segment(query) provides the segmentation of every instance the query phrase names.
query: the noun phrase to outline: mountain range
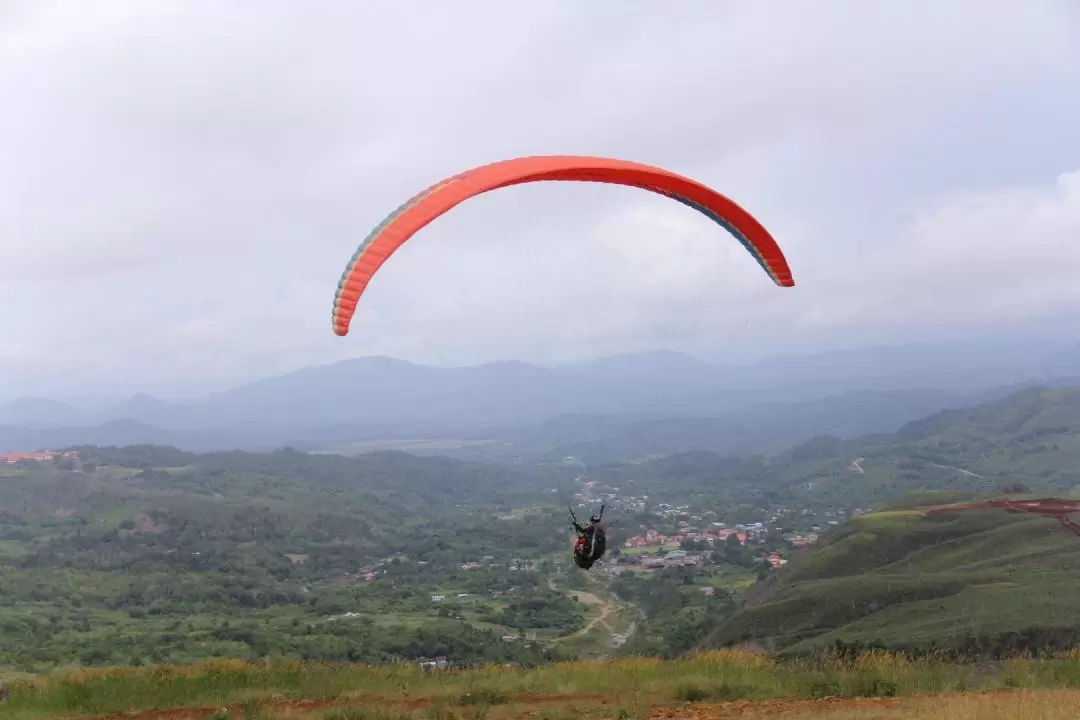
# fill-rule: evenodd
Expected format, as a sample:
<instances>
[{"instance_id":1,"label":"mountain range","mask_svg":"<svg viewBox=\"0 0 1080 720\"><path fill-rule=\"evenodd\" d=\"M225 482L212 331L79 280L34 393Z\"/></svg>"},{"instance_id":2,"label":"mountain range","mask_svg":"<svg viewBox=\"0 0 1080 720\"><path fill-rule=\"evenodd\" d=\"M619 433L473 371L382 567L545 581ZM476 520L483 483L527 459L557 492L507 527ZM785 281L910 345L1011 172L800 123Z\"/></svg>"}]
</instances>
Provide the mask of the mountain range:
<instances>
[{"instance_id":1,"label":"mountain range","mask_svg":"<svg viewBox=\"0 0 1080 720\"><path fill-rule=\"evenodd\" d=\"M386 357L365 357L303 369L197 399L171 402L140 393L108 408L80 408L49 398L18 398L0 407L0 450L22 450L78 444L121 445L155 442L192 450L273 448L285 445L347 452L382 443L440 438L461 440L460 447L439 445L439 452L488 459L557 453L585 456L597 462L698 448L726 451L770 451L825 433L842 437L869 432L891 432L907 422L945 408L966 406L998 397L1021 386L1080 376L1080 348L999 338L979 343L885 347L773 358L750 365L724 366L665 351L608 357L584 363L549 367L514 361L467 367L430 367Z\"/></svg>"}]
</instances>

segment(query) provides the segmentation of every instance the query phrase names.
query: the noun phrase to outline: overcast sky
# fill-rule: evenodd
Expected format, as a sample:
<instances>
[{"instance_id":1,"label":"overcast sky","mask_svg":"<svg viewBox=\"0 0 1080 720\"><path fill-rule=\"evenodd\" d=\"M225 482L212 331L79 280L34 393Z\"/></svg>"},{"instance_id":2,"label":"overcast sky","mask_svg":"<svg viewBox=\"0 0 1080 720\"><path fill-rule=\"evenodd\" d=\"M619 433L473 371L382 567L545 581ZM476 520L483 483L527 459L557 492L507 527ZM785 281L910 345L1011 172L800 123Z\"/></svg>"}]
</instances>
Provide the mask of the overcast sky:
<instances>
[{"instance_id":1,"label":"overcast sky","mask_svg":"<svg viewBox=\"0 0 1080 720\"><path fill-rule=\"evenodd\" d=\"M949 337L1080 313L1080 8L1074 0L742 1L346 1L0 0L0 395L149 392L180 397L347 356L384 354L442 366L514 358L546 363L661 347L718 359ZM347 338L332 335L329 312L339 275L361 238L407 197L445 176L495 159L548 153L607 155L659 165L701 180L736 200L762 220L785 250L798 287L776 288L732 237L681 204L640 190L588 184L533 184L476 197L421 231L383 267L364 296Z\"/></svg>"}]
</instances>

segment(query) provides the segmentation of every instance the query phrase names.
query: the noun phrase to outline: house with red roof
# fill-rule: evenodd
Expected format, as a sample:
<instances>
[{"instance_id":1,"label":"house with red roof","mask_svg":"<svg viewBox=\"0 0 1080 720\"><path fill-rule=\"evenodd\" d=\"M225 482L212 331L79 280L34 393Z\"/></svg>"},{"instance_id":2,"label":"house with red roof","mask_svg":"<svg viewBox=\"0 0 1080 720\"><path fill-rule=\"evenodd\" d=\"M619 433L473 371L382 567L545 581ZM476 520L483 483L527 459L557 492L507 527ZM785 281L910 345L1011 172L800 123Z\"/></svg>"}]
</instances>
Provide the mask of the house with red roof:
<instances>
[{"instance_id":1,"label":"house with red roof","mask_svg":"<svg viewBox=\"0 0 1080 720\"><path fill-rule=\"evenodd\" d=\"M77 451L72 450L63 452L51 451L22 452L0 453L0 463L13 464L22 461L44 461L51 460L57 457L77 457Z\"/></svg>"}]
</instances>

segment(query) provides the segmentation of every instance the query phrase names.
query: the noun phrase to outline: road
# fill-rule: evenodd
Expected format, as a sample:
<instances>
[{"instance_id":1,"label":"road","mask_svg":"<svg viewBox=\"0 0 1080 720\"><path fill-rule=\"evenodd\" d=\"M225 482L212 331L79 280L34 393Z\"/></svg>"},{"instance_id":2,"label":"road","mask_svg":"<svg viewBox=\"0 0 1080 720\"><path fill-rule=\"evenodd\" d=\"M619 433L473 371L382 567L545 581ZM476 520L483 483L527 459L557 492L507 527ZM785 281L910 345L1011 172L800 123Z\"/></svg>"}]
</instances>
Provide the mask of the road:
<instances>
[{"instance_id":1,"label":"road","mask_svg":"<svg viewBox=\"0 0 1080 720\"><path fill-rule=\"evenodd\" d=\"M628 603L617 600L609 600L591 592L580 590L560 590L555 584L553 579L549 577L547 581L549 588L556 592L564 592L586 605L598 607L600 611L599 615L593 618L581 629L571 634L558 638L557 642L582 637L594 629L597 625L601 625L612 635L617 634L608 622L609 618L617 613L622 605L638 610ZM635 620L623 634L627 639L631 636L638 626ZM588 582L593 583L599 582L594 578L588 575Z\"/></svg>"},{"instance_id":2,"label":"road","mask_svg":"<svg viewBox=\"0 0 1080 720\"><path fill-rule=\"evenodd\" d=\"M938 468L952 470L968 476L979 478L982 477L976 473L960 468L938 464L933 464L933 466Z\"/></svg>"},{"instance_id":3,"label":"road","mask_svg":"<svg viewBox=\"0 0 1080 720\"><path fill-rule=\"evenodd\" d=\"M981 476L971 471L956 467L937 464L932 464L933 467L955 471L968 476L979 478ZM866 458L860 457L853 459L849 467L849 468L858 474L862 474L866 473L860 463Z\"/></svg>"},{"instance_id":4,"label":"road","mask_svg":"<svg viewBox=\"0 0 1080 720\"><path fill-rule=\"evenodd\" d=\"M587 605L594 605L600 607L600 614L591 620L580 630L566 637L569 638L581 637L591 631L596 625L601 624L610 632L614 632L612 628L605 622L608 616L617 611L617 607L614 603L602 599L596 595L583 591L570 591L571 595L576 597L580 603L581 602Z\"/></svg>"}]
</instances>

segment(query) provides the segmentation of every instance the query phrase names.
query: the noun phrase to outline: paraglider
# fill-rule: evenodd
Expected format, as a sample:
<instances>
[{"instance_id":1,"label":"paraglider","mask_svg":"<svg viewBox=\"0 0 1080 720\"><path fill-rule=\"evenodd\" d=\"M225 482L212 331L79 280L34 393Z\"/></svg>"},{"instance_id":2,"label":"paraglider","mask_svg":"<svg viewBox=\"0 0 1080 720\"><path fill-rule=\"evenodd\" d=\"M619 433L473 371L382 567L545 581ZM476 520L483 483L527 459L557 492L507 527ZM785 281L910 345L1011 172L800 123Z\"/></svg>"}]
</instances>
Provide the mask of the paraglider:
<instances>
[{"instance_id":1,"label":"paraglider","mask_svg":"<svg viewBox=\"0 0 1080 720\"><path fill-rule=\"evenodd\" d=\"M572 552L573 560L579 568L587 570L603 555L606 549L606 531L601 522L605 506L602 505L599 515L592 515L588 525L583 527L579 523L572 509L569 509L571 522L577 534Z\"/></svg>"},{"instance_id":2,"label":"paraglider","mask_svg":"<svg viewBox=\"0 0 1080 720\"><path fill-rule=\"evenodd\" d=\"M383 220L362 242L350 260L340 280L333 303L332 328L338 336L346 335L357 304L373 276L395 251L423 227L467 199L489 191L525 183L544 181L575 181L610 183L639 188L666 196L700 212L724 228L739 241L778 287L793 287L794 282L784 254L768 231L751 215L731 200L701 183L660 168L623 160L584 156L531 156L501 161L471 169L441 181L412 197Z\"/></svg>"},{"instance_id":3,"label":"paraglider","mask_svg":"<svg viewBox=\"0 0 1080 720\"><path fill-rule=\"evenodd\" d=\"M360 243L341 276L333 301L332 328L336 335L346 336L359 300L373 277L394 252L426 225L470 198L490 191L521 184L545 181L593 182L622 185L650 191L677 201L701 213L727 231L739 241L777 286L792 288L795 284L784 254L769 232L749 213L730 199L701 183L664 169L625 160L585 156L533 156L505 160L474 168L445 179L415 195L391 213ZM606 551L606 534L601 522L602 509L599 515L591 517L589 525L582 527L570 511L572 522L578 535L573 551L574 562L582 569L589 569Z\"/></svg>"}]
</instances>

